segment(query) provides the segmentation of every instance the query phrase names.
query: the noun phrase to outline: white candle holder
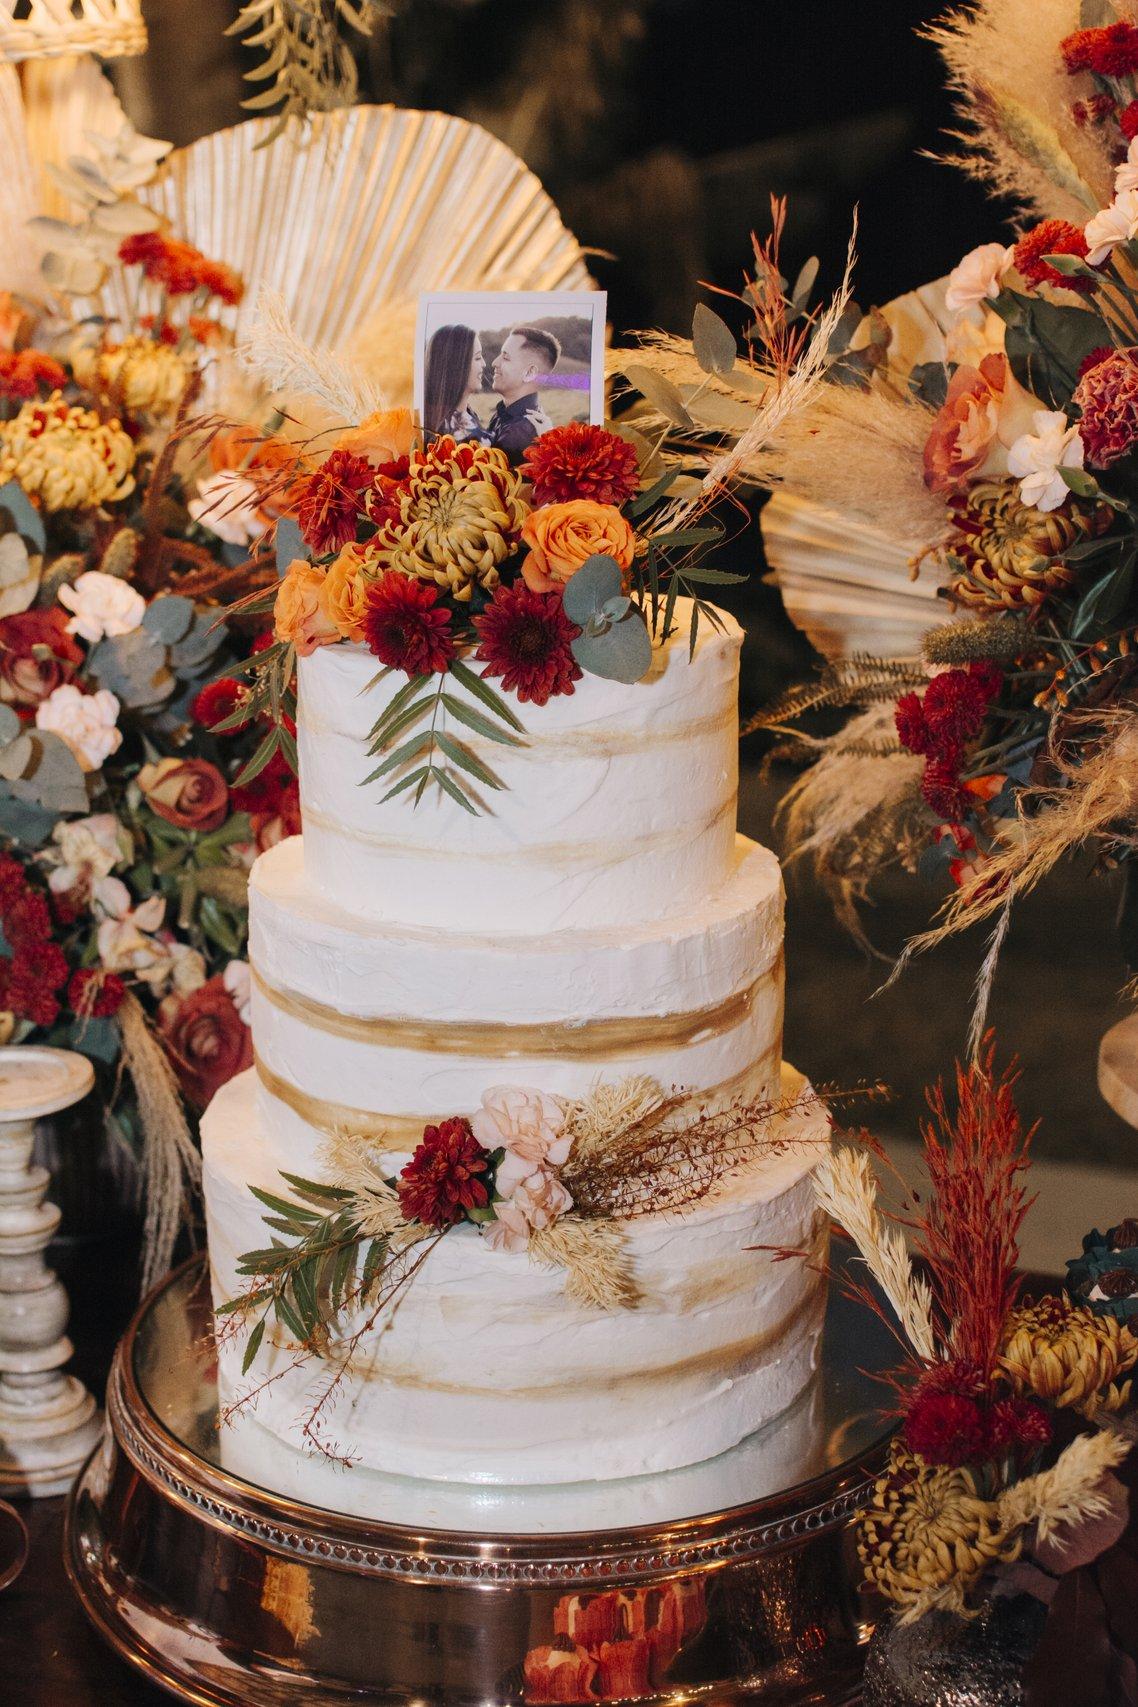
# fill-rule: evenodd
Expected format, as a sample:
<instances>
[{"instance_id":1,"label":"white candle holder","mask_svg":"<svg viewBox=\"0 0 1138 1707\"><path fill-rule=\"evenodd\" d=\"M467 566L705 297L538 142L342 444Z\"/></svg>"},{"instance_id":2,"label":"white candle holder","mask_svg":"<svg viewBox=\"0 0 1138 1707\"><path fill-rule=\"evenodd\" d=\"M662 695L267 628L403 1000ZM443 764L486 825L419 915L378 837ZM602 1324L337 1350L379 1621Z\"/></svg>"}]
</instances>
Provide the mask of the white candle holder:
<instances>
[{"instance_id":1,"label":"white candle holder","mask_svg":"<svg viewBox=\"0 0 1138 1707\"><path fill-rule=\"evenodd\" d=\"M62 1372L74 1349L65 1332L70 1308L65 1289L44 1261L44 1250L58 1227L61 1211L43 1200L51 1179L46 1169L32 1162L36 1120L70 1107L87 1094L95 1081L91 1063L71 1051L24 1045L0 1049L0 1493L42 1496L65 1493L100 1437L102 1420L92 1397L78 1379Z\"/></svg>"}]
</instances>

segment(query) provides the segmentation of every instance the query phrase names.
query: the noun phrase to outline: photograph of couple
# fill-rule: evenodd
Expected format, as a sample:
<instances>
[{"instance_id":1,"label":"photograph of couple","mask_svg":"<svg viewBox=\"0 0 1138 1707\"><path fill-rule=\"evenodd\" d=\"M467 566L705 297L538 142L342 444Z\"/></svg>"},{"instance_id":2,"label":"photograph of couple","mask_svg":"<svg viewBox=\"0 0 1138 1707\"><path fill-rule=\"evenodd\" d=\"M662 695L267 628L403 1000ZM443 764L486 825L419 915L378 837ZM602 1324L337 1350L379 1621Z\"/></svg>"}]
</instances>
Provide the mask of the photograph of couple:
<instances>
[{"instance_id":1,"label":"photograph of couple","mask_svg":"<svg viewBox=\"0 0 1138 1707\"><path fill-rule=\"evenodd\" d=\"M603 421L603 346L605 315L605 293L480 293L427 295L421 300L416 375L417 403L425 432L498 447L516 464L532 441L552 427L572 421Z\"/></svg>"}]
</instances>

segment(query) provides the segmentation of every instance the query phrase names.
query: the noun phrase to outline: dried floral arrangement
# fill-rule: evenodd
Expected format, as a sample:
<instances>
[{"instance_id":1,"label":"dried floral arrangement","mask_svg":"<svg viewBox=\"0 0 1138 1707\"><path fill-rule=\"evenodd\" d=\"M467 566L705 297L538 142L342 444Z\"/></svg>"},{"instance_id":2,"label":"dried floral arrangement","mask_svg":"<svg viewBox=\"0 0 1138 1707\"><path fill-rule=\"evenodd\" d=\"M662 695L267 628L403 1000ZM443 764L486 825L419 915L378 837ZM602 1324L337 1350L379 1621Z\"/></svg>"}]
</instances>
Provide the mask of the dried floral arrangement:
<instances>
[{"instance_id":1,"label":"dried floral arrangement","mask_svg":"<svg viewBox=\"0 0 1138 1707\"><path fill-rule=\"evenodd\" d=\"M744 578L703 561L723 531L711 508L732 489L747 458L821 387L848 296L848 276L832 300L812 315L762 290L763 332L742 361L730 328L704 307L695 316L696 350L708 396L723 382L740 391L740 444L690 474L682 454L664 453L667 423L648 440L634 427L569 423L541 434L515 469L503 451L486 443L420 438L407 410L374 410L315 452L293 490L297 527L277 536L285 555L295 552L278 591L247 608L273 608L276 642L256 665L249 702L260 713L291 717L295 658L340 642L368 647L386 674L406 677L370 731L374 769L362 780L417 803L437 789L474 813L479 790L500 788L500 780L462 738L464 729L505 745L524 740L524 723L512 705L542 707L555 695L572 694L584 673L633 684L650 672L654 650L676 633L676 600L691 599L687 639L694 649L700 621L719 623L708 593ZM277 310L259 357L263 372L307 387L344 415L353 403L351 376L330 384L323 352L304 352ZM628 377L685 412L668 382L631 366ZM271 732L262 749L267 763L279 738Z\"/></svg>"},{"instance_id":2,"label":"dried floral arrangement","mask_svg":"<svg viewBox=\"0 0 1138 1707\"><path fill-rule=\"evenodd\" d=\"M891 1375L900 1423L887 1465L859 1519L859 1552L867 1578L905 1623L935 1609L970 1616L995 1595L1025 1593L1049 1602L1062 1573L1084 1568L1123 1534L1128 1512L1126 1488L1113 1473L1132 1450L1132 1373L1138 1362L1138 1341L1122 1321L1066 1294L1023 1303L1016 1272L1019 1230L1030 1204L1026 1176L1033 1129L1025 1131L1015 1104L1015 1070L998 1071L990 1035L969 1067L957 1069L953 1095L940 1083L930 1093L922 1134L929 1195L892 1215L881 1207L877 1174L868 1146L839 1147L816 1173L818 1203L853 1242L877 1288L854 1288L868 1305L895 1322L906 1357Z\"/></svg>"},{"instance_id":3,"label":"dried floral arrangement","mask_svg":"<svg viewBox=\"0 0 1138 1707\"><path fill-rule=\"evenodd\" d=\"M257 542L272 522L241 467L267 450L238 434L193 443L187 429L204 365L225 341L215 310L241 296L242 279L168 230L135 194L156 172L169 147L126 131L52 172L79 218L35 220L45 250L42 304L0 299L0 883L4 921L0 981L0 1036L77 1048L94 1062L110 1136L139 1156L148 1187L147 1275L157 1274L168 1260L187 1183L197 1176L191 1120L220 1083L251 1061L245 945L247 871L258 850L300 827L295 782L284 761L254 773L255 723L238 712L246 690L228 671L249 651L251 632L226 627L223 601L275 575L271 550L258 554ZM119 325L91 315L89 300L115 270L133 314ZM208 726L234 711L229 733L217 738Z\"/></svg>"},{"instance_id":4,"label":"dried floral arrangement","mask_svg":"<svg viewBox=\"0 0 1138 1707\"><path fill-rule=\"evenodd\" d=\"M315 1357L326 1365L303 1425L311 1447L337 1457L322 1427L361 1346L445 1236L479 1236L496 1251L523 1254L542 1267L565 1270L566 1296L583 1309L635 1309L639 1299L626 1236L627 1224L645 1215L682 1215L719 1192L740 1171L820 1141L804 1133L802 1117L824 1107L822 1094L809 1088L781 1101L737 1102L715 1111L644 1076L599 1083L582 1099L557 1098L535 1087L498 1085L483 1093L480 1109L426 1126L420 1143L396 1174L384 1154L359 1135L342 1132L327 1140L321 1158L326 1178L318 1180L282 1173L288 1196L250 1185L272 1237L268 1246L242 1254L238 1271L249 1283L218 1309L221 1335L247 1331L242 1373L252 1370L269 1327L283 1336L288 1358L231 1401L226 1420L255 1405L261 1394L284 1374Z\"/></svg>"},{"instance_id":5,"label":"dried floral arrangement","mask_svg":"<svg viewBox=\"0 0 1138 1707\"><path fill-rule=\"evenodd\" d=\"M383 0L329 0L247 0L225 34L240 36L243 46L260 52L259 62L244 74L247 80L264 86L241 102L251 112L275 111L279 122L265 142L271 142L293 119L303 119L307 114L354 104L358 90L358 74L349 36L368 37L393 8Z\"/></svg>"},{"instance_id":6,"label":"dried floral arrangement","mask_svg":"<svg viewBox=\"0 0 1138 1707\"><path fill-rule=\"evenodd\" d=\"M1135 588L1138 436L1138 26L1126 5L981 0L931 32L947 62L963 120L956 162L1017 204L1015 240L986 243L961 259L942 288L928 286L902 305L931 332L920 360L896 332L900 314L850 312L846 328L856 359L838 362L813 402L746 462L753 479L887 533L912 552L911 573L935 585L944 618L930 614L920 653L905 657L838 656L817 678L766 709L750 727L774 731L784 753L811 765L783 803L790 851L810 860L852 928L875 876L892 864L955 884L938 921L914 946L924 947L980 919L993 921L989 974L1014 902L1071 850L1088 845L1101 862L1135 872L1134 703L1138 592ZM691 347L668 339L645 350L643 359L686 394L699 380ZM827 735L811 714L838 706L852 713L837 734Z\"/></svg>"}]
</instances>

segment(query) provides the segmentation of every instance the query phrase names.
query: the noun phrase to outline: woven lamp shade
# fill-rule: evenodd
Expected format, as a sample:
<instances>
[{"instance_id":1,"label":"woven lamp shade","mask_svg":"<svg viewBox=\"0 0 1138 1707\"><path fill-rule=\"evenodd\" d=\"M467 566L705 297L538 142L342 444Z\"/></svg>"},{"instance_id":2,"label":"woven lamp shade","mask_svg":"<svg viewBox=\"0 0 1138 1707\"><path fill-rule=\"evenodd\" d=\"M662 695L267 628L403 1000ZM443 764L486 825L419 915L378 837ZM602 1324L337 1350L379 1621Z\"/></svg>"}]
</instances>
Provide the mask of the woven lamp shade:
<instances>
[{"instance_id":1,"label":"woven lamp shade","mask_svg":"<svg viewBox=\"0 0 1138 1707\"><path fill-rule=\"evenodd\" d=\"M86 53L112 58L141 54L148 44L140 0L0 0L0 60L8 63Z\"/></svg>"}]
</instances>

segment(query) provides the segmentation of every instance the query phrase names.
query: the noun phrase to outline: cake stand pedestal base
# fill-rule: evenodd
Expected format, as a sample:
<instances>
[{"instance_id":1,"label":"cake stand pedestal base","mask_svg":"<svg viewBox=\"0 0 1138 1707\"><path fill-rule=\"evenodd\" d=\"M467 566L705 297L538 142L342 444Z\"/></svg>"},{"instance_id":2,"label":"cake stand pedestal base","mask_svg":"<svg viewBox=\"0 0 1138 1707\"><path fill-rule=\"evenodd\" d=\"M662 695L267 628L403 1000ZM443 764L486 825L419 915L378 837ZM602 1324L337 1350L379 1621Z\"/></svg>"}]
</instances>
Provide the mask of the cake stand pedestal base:
<instances>
[{"instance_id":1,"label":"cake stand pedestal base","mask_svg":"<svg viewBox=\"0 0 1138 1707\"><path fill-rule=\"evenodd\" d=\"M301 1703L469 1704L473 1707L586 1701L761 1702L770 1707L838 1706L856 1700L870 1616L859 1601L850 1522L884 1456L879 1388L864 1372L889 1364L889 1342L867 1313L832 1295L821 1367L803 1400L747 1443L706 1466L574 1491L533 1489L533 1521L526 1521L527 1490L453 1489L346 1469L338 1483L341 1511L307 1505L223 1469L204 1262L198 1257L150 1294L119 1348L108 1391L107 1431L71 1496L65 1545L68 1571L87 1613L109 1642L153 1682L184 1700L216 1707L289 1707Z\"/></svg>"}]
</instances>

